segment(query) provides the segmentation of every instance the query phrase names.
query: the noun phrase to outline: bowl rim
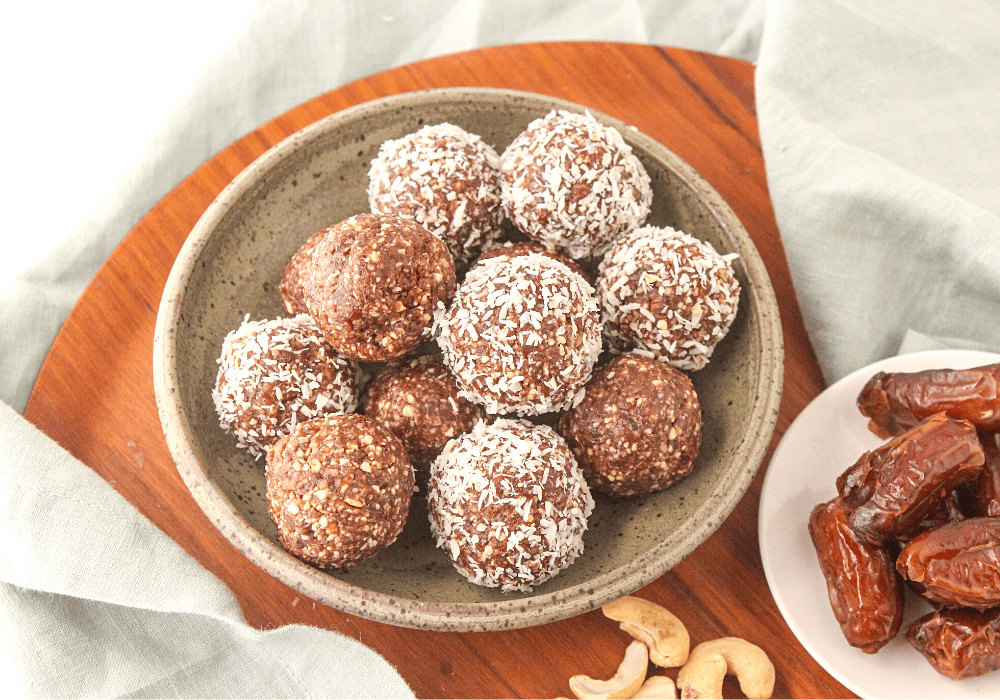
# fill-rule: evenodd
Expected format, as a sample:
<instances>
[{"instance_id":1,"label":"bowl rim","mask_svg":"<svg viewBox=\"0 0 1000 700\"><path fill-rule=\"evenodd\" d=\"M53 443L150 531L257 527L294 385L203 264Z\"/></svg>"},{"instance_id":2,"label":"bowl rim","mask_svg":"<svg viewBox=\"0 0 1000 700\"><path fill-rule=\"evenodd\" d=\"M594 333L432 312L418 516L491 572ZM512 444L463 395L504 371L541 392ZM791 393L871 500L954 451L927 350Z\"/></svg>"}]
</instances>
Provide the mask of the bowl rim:
<instances>
[{"instance_id":1,"label":"bowl rim","mask_svg":"<svg viewBox=\"0 0 1000 700\"><path fill-rule=\"evenodd\" d=\"M759 253L739 218L710 184L687 163L656 140L624 122L593 108L543 94L499 88L457 87L410 91L372 100L333 113L306 126L271 147L232 179L199 218L182 246L168 276L157 313L153 345L153 377L158 412L169 451L189 492L222 535L262 570L306 596L351 614L398 626L447 631L487 631L525 627L573 617L640 589L674 567L721 525L742 498L761 465L775 428L783 389L784 348L780 317L773 287ZM196 262L218 224L258 179L285 158L340 125L393 109L485 98L502 99L541 110L560 109L593 114L600 122L616 127L628 141L664 162L712 213L737 249L746 270L758 317L761 350L752 409L747 421L761 427L743 434L731 457L746 468L727 471L699 508L682 527L632 561L584 583L551 593L489 602L458 603L416 600L369 590L341 580L295 558L259 531L238 511L206 469L176 385L178 358L175 331L179 324L182 299Z\"/></svg>"}]
</instances>

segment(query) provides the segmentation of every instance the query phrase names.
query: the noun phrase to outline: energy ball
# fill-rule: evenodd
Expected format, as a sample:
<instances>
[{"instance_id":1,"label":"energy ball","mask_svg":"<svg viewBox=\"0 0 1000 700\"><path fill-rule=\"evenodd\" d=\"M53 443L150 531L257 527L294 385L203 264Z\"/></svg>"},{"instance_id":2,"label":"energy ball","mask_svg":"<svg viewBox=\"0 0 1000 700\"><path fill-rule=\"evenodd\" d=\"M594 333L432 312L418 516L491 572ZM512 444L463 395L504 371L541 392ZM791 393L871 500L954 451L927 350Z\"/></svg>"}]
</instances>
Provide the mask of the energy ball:
<instances>
[{"instance_id":1,"label":"energy ball","mask_svg":"<svg viewBox=\"0 0 1000 700\"><path fill-rule=\"evenodd\" d=\"M279 290L285 312L291 316L310 313L305 302L302 276L304 268L308 265L314 250L326 232L325 230L313 234L307 240L296 252L285 267L279 286Z\"/></svg>"},{"instance_id":2,"label":"energy ball","mask_svg":"<svg viewBox=\"0 0 1000 700\"><path fill-rule=\"evenodd\" d=\"M430 523L438 545L448 553L458 571L474 583L509 591L529 591L570 565L584 551L583 535L594 504L588 485L563 439L550 427L512 419L501 419L490 425L481 422L470 432L450 442L431 466L428 499Z\"/></svg>"},{"instance_id":3,"label":"energy ball","mask_svg":"<svg viewBox=\"0 0 1000 700\"><path fill-rule=\"evenodd\" d=\"M461 263L471 259L501 232L503 217L500 195L499 158L495 150L479 137L453 124L442 123L422 127L419 131L383 143L369 170L368 200L372 213L389 214L416 221L445 242L456 261Z\"/></svg>"},{"instance_id":4,"label":"energy ball","mask_svg":"<svg viewBox=\"0 0 1000 700\"><path fill-rule=\"evenodd\" d=\"M353 412L357 406L357 373L354 365L338 355L327 342L309 315L263 321L250 321L248 316L241 325L225 337L218 362L219 368L212 395L222 428L236 436L238 444L258 458L298 424L324 414Z\"/></svg>"},{"instance_id":5,"label":"energy ball","mask_svg":"<svg viewBox=\"0 0 1000 700\"><path fill-rule=\"evenodd\" d=\"M669 227L647 227L637 229L614 245L601 261L596 286L606 335L613 351L625 352L631 350L654 357L683 370L699 370L707 364L718 342L727 335L737 313L740 289L731 264L736 254L720 255L711 244Z\"/></svg>"},{"instance_id":6,"label":"energy ball","mask_svg":"<svg viewBox=\"0 0 1000 700\"><path fill-rule=\"evenodd\" d=\"M374 555L394 542L405 524L414 487L414 474L406 450L394 435L374 420L358 414L341 414L322 417L297 425L290 434L276 443L267 456L267 495L270 516L277 528L280 544L294 556L322 568L346 568Z\"/></svg>"},{"instance_id":7,"label":"energy ball","mask_svg":"<svg viewBox=\"0 0 1000 700\"><path fill-rule=\"evenodd\" d=\"M657 360L635 355L621 355L596 370L579 405L561 416L559 429L578 461L591 487L614 496L645 495L672 485L692 472L701 447L702 418L699 400L690 379L682 372Z\"/></svg>"},{"instance_id":8,"label":"energy ball","mask_svg":"<svg viewBox=\"0 0 1000 700\"><path fill-rule=\"evenodd\" d=\"M585 278L590 282L587 272L580 264L568 256L556 250L544 246L534 241L522 241L515 243L509 242L485 251L479 256L477 263L489 259L501 256L515 257L532 253L538 253L562 263Z\"/></svg>"},{"instance_id":9,"label":"energy ball","mask_svg":"<svg viewBox=\"0 0 1000 700\"><path fill-rule=\"evenodd\" d=\"M425 465L439 454L449 440L471 430L476 423L486 417L482 408L461 397L457 383L440 356L424 355L397 366L387 365L369 386L363 405L364 414L381 422L400 439L416 465Z\"/></svg>"},{"instance_id":10,"label":"energy ball","mask_svg":"<svg viewBox=\"0 0 1000 700\"><path fill-rule=\"evenodd\" d=\"M420 224L393 216L362 214L350 218L326 230L302 269L305 302L310 313L330 344L341 354L353 360L375 362L397 359L413 351L431 332L434 311L438 304L450 301L455 291L456 281L454 261L445 244Z\"/></svg>"},{"instance_id":11,"label":"energy ball","mask_svg":"<svg viewBox=\"0 0 1000 700\"><path fill-rule=\"evenodd\" d=\"M649 213L652 197L650 179L644 167L617 129L601 124L592 115L553 110L545 117L532 121L522 133L514 139L500 157L502 199L505 213L520 230L547 247L563 250L575 259L602 254L620 236L643 224Z\"/></svg>"},{"instance_id":12,"label":"energy ball","mask_svg":"<svg viewBox=\"0 0 1000 700\"><path fill-rule=\"evenodd\" d=\"M524 417L562 410L573 404L589 377L602 349L601 326L593 289L585 279L562 264L543 255L534 253L510 258L505 256L487 259L470 270L448 309L440 308L436 318L438 338L446 366L453 372L461 389L460 395L484 407L488 414L515 413Z\"/></svg>"}]
</instances>

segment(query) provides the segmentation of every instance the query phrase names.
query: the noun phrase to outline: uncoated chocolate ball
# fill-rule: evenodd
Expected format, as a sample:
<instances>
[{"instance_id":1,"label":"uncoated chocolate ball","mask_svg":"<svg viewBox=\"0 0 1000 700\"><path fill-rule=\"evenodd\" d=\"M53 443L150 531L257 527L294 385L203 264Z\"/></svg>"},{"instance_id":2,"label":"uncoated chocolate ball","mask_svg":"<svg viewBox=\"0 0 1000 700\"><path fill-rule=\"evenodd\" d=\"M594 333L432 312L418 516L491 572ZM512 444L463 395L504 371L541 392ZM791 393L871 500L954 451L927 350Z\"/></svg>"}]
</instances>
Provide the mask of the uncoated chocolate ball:
<instances>
[{"instance_id":1,"label":"uncoated chocolate ball","mask_svg":"<svg viewBox=\"0 0 1000 700\"><path fill-rule=\"evenodd\" d=\"M692 472L701 447L702 429L701 407L694 386L684 373L662 362L637 355L621 355L596 370L579 405L561 416L559 429L579 462L592 488L616 496L644 495L673 485Z\"/></svg>"},{"instance_id":2,"label":"uncoated chocolate ball","mask_svg":"<svg viewBox=\"0 0 1000 700\"><path fill-rule=\"evenodd\" d=\"M376 554L394 542L405 524L414 487L414 474L407 453L397 438L378 422L359 414L336 414L299 424L290 434L277 442L268 454L266 471L269 512L283 547L298 558L321 567L348 567Z\"/></svg>"},{"instance_id":3,"label":"uncoated chocolate ball","mask_svg":"<svg viewBox=\"0 0 1000 700\"><path fill-rule=\"evenodd\" d=\"M454 261L444 242L417 223L392 216L362 214L350 218L326 230L300 272L306 306L330 344L346 357L359 361L376 362L397 359L413 351L425 338L430 337L434 311L439 303L448 303L454 294L456 281Z\"/></svg>"},{"instance_id":4,"label":"uncoated chocolate ball","mask_svg":"<svg viewBox=\"0 0 1000 700\"><path fill-rule=\"evenodd\" d=\"M441 356L423 355L404 363L387 365L369 385L363 404L363 413L387 426L402 442L416 465L426 467L428 462L438 455L449 440L471 430L477 421L486 417L482 408L461 397L455 378L444 364Z\"/></svg>"}]
</instances>

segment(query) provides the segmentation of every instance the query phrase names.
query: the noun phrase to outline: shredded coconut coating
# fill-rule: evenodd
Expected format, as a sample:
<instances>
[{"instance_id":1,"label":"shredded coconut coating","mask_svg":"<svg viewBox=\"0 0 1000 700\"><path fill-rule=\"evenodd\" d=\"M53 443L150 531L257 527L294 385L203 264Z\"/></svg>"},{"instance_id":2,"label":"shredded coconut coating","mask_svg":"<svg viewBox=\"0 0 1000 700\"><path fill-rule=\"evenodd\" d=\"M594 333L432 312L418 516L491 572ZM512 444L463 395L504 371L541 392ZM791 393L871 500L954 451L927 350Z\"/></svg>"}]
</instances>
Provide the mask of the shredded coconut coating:
<instances>
[{"instance_id":1,"label":"shredded coconut coating","mask_svg":"<svg viewBox=\"0 0 1000 700\"><path fill-rule=\"evenodd\" d=\"M596 370L579 405L561 416L559 429L576 457L591 487L614 496L628 497L648 494L673 485L692 472L701 449L702 419L700 404L693 384L683 372L656 360L634 355L621 355Z\"/></svg>"},{"instance_id":2,"label":"shredded coconut coating","mask_svg":"<svg viewBox=\"0 0 1000 700\"><path fill-rule=\"evenodd\" d=\"M738 310L740 287L730 263L738 254L720 255L711 244L669 227L644 226L634 231L609 250L601 262L596 286L606 336L613 352L633 352L658 359L683 370L698 370L706 366L718 342L727 335Z\"/></svg>"},{"instance_id":3,"label":"shredded coconut coating","mask_svg":"<svg viewBox=\"0 0 1000 700\"><path fill-rule=\"evenodd\" d=\"M438 304L450 301L455 291L456 276L453 258L443 242L418 223L392 216L363 214L350 218L326 230L316 245L302 272L305 300L310 313L330 344L343 356L359 361L376 362L397 359L411 352L432 333L433 315Z\"/></svg>"},{"instance_id":4,"label":"shredded coconut coating","mask_svg":"<svg viewBox=\"0 0 1000 700\"><path fill-rule=\"evenodd\" d=\"M353 412L357 406L357 371L353 363L337 355L308 314L290 318L250 321L248 315L242 324L225 337L218 362L219 368L212 394L221 427L236 436L238 444L259 458L280 438L288 434L297 424L325 414Z\"/></svg>"},{"instance_id":5,"label":"shredded coconut coating","mask_svg":"<svg viewBox=\"0 0 1000 700\"><path fill-rule=\"evenodd\" d=\"M477 258L477 263L489 259L501 256L515 257L532 253L538 253L562 263L575 272L579 274L592 283L584 267L568 256L554 249L546 247L536 241L521 241L516 243L508 242L486 250Z\"/></svg>"},{"instance_id":6,"label":"shredded coconut coating","mask_svg":"<svg viewBox=\"0 0 1000 700\"><path fill-rule=\"evenodd\" d=\"M417 466L426 467L443 449L449 440L471 430L476 423L486 417L481 407L460 396L457 383L440 356L423 355L400 365L387 365L375 378L369 386L363 404L363 413L381 422L399 438Z\"/></svg>"},{"instance_id":7,"label":"shredded coconut coating","mask_svg":"<svg viewBox=\"0 0 1000 700\"><path fill-rule=\"evenodd\" d=\"M370 166L368 192L369 205L373 213L390 214L417 221L446 243L456 261L464 262L472 258L500 234L503 218L500 193L499 158L495 150L479 137L454 124L442 123L423 127L415 133L384 142Z\"/></svg>"},{"instance_id":8,"label":"shredded coconut coating","mask_svg":"<svg viewBox=\"0 0 1000 700\"><path fill-rule=\"evenodd\" d=\"M414 474L407 453L398 439L376 421L358 414L340 414L319 418L299 425L272 448L267 457L267 495L271 519L275 523L282 546L294 556L321 567L346 568L379 552L394 542L405 524L414 487Z\"/></svg>"},{"instance_id":9,"label":"shredded coconut coating","mask_svg":"<svg viewBox=\"0 0 1000 700\"><path fill-rule=\"evenodd\" d=\"M279 286L279 290L286 313L291 316L309 313L305 300L305 294L303 284L303 271L309 264L314 250L325 234L325 230L313 234L307 240L296 252L285 267Z\"/></svg>"},{"instance_id":10,"label":"shredded coconut coating","mask_svg":"<svg viewBox=\"0 0 1000 700\"><path fill-rule=\"evenodd\" d=\"M524 416L563 410L576 402L602 350L601 324L593 289L585 279L562 264L539 253L510 257L502 256L485 260L470 270L447 310L442 304L436 315L437 338L446 364L455 375L463 396L484 407L488 414L514 413Z\"/></svg>"},{"instance_id":11,"label":"shredded coconut coating","mask_svg":"<svg viewBox=\"0 0 1000 700\"><path fill-rule=\"evenodd\" d=\"M649 176L641 162L615 127L604 126L589 113L579 114L555 109L544 117L533 121L513 140L500 157L502 201L505 213L520 230L547 247L563 250L575 259L603 254L616 239L643 224L650 211L652 192Z\"/></svg>"},{"instance_id":12,"label":"shredded coconut coating","mask_svg":"<svg viewBox=\"0 0 1000 700\"><path fill-rule=\"evenodd\" d=\"M583 535L594 504L588 485L564 440L548 426L532 425L525 420L501 419L490 425L478 423L472 431L451 441L431 466L428 499L431 527L438 545L448 553L458 571L474 583L508 591L528 591L571 565L584 549Z\"/></svg>"}]
</instances>

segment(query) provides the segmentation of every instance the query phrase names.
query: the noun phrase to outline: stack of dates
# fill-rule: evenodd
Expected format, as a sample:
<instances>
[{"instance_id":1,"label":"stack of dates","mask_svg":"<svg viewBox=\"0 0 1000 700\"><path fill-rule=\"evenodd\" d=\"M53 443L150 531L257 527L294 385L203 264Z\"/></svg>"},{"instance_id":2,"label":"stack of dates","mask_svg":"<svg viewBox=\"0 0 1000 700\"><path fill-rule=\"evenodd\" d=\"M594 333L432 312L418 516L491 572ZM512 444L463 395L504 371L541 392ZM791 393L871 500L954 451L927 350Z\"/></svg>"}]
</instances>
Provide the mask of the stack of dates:
<instances>
[{"instance_id":1,"label":"stack of dates","mask_svg":"<svg viewBox=\"0 0 1000 700\"><path fill-rule=\"evenodd\" d=\"M899 633L904 611L904 585L934 605L934 611L912 622L905 637L942 674L956 680L982 675L1000 667L1000 363L967 370L934 370L912 373L877 373L866 385L856 401L871 430L888 442L864 455L837 479L838 496L813 508L808 527L826 580L832 608L848 643L868 653L875 653Z\"/></svg>"}]
</instances>

